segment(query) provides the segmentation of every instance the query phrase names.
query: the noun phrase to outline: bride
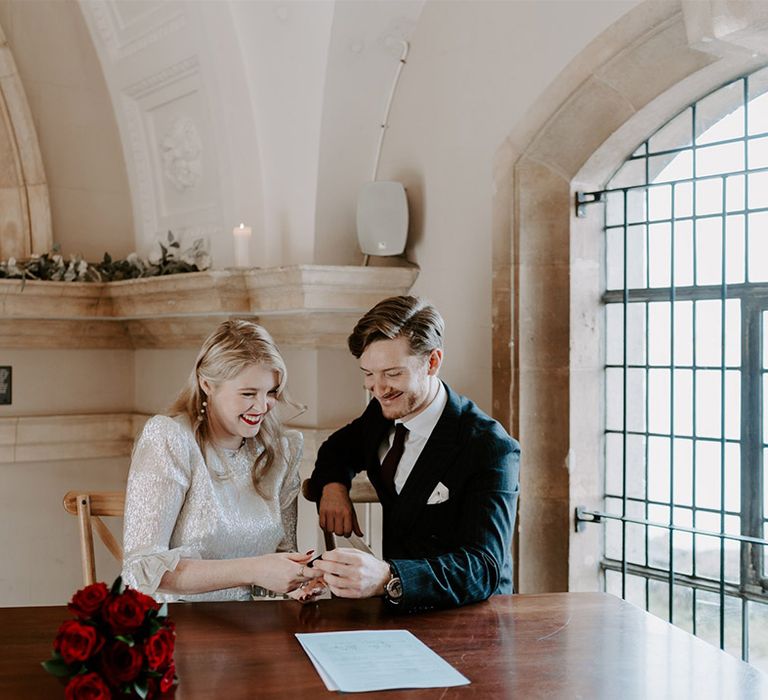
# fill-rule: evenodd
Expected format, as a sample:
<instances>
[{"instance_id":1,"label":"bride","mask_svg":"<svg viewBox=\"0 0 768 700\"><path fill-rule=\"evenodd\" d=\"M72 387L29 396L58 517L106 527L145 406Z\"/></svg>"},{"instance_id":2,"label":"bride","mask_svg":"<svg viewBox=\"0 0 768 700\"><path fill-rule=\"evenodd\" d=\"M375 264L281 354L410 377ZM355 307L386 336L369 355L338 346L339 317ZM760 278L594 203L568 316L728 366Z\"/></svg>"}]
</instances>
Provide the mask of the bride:
<instances>
[{"instance_id":1,"label":"bride","mask_svg":"<svg viewBox=\"0 0 768 700\"><path fill-rule=\"evenodd\" d=\"M251 321L239 319L223 322L204 342L188 380L167 415L155 415L146 424L134 448L127 484L123 537L124 545L123 582L162 601L250 599L254 591L283 593L295 590L321 573L305 566L311 556L296 553L297 498L303 439L298 431L284 431L273 409L278 402L285 399L286 367L268 331Z\"/></svg>"}]
</instances>

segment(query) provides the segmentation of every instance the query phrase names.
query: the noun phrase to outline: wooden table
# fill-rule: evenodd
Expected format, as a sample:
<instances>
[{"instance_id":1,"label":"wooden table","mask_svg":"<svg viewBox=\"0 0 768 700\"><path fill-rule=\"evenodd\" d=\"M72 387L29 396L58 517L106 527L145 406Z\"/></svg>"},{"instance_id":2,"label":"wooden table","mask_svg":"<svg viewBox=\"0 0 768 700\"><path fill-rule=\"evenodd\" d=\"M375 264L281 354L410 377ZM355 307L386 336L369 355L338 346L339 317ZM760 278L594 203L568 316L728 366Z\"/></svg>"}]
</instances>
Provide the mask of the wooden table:
<instances>
[{"instance_id":1,"label":"wooden table","mask_svg":"<svg viewBox=\"0 0 768 700\"><path fill-rule=\"evenodd\" d=\"M328 600L303 607L292 601L247 603L203 603L171 605L170 615L177 625L176 664L181 681L175 693L175 699L236 700L240 698L306 698L331 697L295 637L294 632L407 628L471 680L470 686L445 689L393 691L359 694L354 697L421 698L590 698L629 700L633 698L713 698L731 700L768 697L768 676L677 628L611 595L596 593L565 593L561 594L502 596L461 609L410 616L391 615L379 600L352 601ZM54 633L66 615L65 607L0 608L0 698L32 700L64 697L61 685L41 669L39 662L48 658Z\"/></svg>"}]
</instances>

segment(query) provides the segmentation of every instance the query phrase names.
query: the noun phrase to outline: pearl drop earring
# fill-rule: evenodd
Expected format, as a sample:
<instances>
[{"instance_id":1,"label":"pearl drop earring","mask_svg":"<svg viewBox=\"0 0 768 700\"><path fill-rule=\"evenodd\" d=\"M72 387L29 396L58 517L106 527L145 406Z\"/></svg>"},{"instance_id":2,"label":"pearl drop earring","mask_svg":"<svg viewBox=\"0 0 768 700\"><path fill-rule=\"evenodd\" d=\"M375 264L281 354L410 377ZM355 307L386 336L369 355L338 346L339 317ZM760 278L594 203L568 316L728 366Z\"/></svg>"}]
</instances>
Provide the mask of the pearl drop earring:
<instances>
[{"instance_id":1,"label":"pearl drop earring","mask_svg":"<svg viewBox=\"0 0 768 700\"><path fill-rule=\"evenodd\" d=\"M199 415L201 421L205 418L206 408L208 404L206 400L202 400L202 405L199 411Z\"/></svg>"}]
</instances>

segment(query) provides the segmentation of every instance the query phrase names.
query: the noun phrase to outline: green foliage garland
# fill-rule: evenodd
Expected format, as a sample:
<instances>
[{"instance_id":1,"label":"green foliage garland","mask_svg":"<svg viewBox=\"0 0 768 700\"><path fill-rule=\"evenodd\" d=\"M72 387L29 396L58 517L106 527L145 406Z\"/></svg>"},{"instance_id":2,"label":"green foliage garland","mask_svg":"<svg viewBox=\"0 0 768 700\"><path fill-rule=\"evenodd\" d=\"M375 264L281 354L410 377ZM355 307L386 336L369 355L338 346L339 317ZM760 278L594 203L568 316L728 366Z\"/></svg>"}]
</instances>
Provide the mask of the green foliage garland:
<instances>
[{"instance_id":1,"label":"green foliage garland","mask_svg":"<svg viewBox=\"0 0 768 700\"><path fill-rule=\"evenodd\" d=\"M202 271L210 268L212 259L204 249L202 239L198 239L186 250L180 252L180 244L169 230L167 238L167 244L159 243L160 256L147 259L139 257L137 253L132 253L125 259L114 260L109 253L105 253L102 261L97 263L89 263L80 256L72 255L67 261L59 252L56 246L52 252L34 256L22 262L10 257L7 261L0 259L0 278L11 279L49 281L106 282Z\"/></svg>"}]
</instances>

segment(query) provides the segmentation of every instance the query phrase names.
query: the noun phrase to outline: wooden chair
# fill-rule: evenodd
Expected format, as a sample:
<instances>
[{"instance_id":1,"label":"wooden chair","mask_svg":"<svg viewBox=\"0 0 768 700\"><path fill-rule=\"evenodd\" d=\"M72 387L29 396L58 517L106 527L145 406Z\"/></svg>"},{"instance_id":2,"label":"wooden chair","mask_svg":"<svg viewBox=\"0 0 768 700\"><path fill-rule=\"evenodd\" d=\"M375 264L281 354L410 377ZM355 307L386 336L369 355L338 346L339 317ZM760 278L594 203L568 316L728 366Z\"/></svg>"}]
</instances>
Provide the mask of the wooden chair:
<instances>
[{"instance_id":1,"label":"wooden chair","mask_svg":"<svg viewBox=\"0 0 768 700\"><path fill-rule=\"evenodd\" d=\"M367 504L380 502L375 489L365 475L360 475L352 481L352 483L349 495L353 504L358 503ZM305 499L314 503L318 503L320 494L317 494L313 491L310 479L305 479L302 483L301 491ZM335 537L333 533L323 532L326 550L331 550L335 548Z\"/></svg>"},{"instance_id":2,"label":"wooden chair","mask_svg":"<svg viewBox=\"0 0 768 700\"><path fill-rule=\"evenodd\" d=\"M96 581L93 535L94 528L101 540L118 562L122 563L123 551L121 546L102 520L100 516L122 516L124 512L125 496L123 492L88 492L70 491L64 496L63 503L64 507L67 512L78 517L80 538L82 571L85 585L90 585Z\"/></svg>"}]
</instances>

